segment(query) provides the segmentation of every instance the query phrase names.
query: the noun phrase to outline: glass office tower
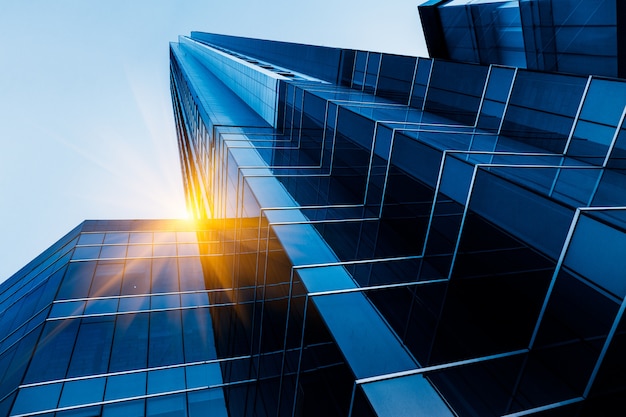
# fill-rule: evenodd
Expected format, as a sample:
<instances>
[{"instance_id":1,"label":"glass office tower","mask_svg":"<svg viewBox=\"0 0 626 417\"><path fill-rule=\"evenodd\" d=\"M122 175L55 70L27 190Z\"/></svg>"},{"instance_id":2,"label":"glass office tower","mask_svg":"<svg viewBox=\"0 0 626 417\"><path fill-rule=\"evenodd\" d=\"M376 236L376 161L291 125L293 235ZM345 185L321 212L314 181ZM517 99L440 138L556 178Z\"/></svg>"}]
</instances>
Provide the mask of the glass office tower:
<instances>
[{"instance_id":1,"label":"glass office tower","mask_svg":"<svg viewBox=\"0 0 626 417\"><path fill-rule=\"evenodd\" d=\"M581 75L520 69L519 31L495 46L509 45L504 55L518 61L514 66L413 57L194 32L170 45L171 90L187 204L196 221L86 221L0 286L0 416L535 416L539 417L620 415L626 410L626 361L621 349L626 340L626 81L589 73ZM499 19L498 30L515 15L514 2L450 2L445 7L490 5L488 16Z\"/></svg>"},{"instance_id":2,"label":"glass office tower","mask_svg":"<svg viewBox=\"0 0 626 417\"><path fill-rule=\"evenodd\" d=\"M239 301L228 319L213 315L218 358L232 358L253 351L247 371L223 365L225 401L232 415L321 415L596 416L624 404L625 375L621 351L626 288L623 260L626 249L626 178L624 174L626 81L599 76L541 72L511 66L478 64L267 41L195 32L171 45L171 85L189 207L199 218L235 219L235 235L248 236L233 265L232 285ZM499 2L490 15L503 17L512 4ZM516 46L504 54L518 61L525 56Z\"/></svg>"}]
</instances>

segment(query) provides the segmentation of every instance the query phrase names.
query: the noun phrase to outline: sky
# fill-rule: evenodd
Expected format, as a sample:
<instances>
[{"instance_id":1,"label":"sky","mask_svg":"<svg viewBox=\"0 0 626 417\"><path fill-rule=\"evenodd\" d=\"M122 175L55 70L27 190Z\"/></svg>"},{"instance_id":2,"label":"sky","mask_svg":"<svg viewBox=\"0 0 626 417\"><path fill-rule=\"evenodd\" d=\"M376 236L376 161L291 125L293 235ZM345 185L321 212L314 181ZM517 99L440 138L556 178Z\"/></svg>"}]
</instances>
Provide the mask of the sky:
<instances>
[{"instance_id":1,"label":"sky","mask_svg":"<svg viewBox=\"0 0 626 417\"><path fill-rule=\"evenodd\" d=\"M320 0L304 2L281 0L12 0L0 0L0 282L6 279L85 219L181 218L186 214L169 87L169 60L168 43L193 30L411 55L427 56L415 0L395 0L386 4L378 0Z\"/></svg>"}]
</instances>

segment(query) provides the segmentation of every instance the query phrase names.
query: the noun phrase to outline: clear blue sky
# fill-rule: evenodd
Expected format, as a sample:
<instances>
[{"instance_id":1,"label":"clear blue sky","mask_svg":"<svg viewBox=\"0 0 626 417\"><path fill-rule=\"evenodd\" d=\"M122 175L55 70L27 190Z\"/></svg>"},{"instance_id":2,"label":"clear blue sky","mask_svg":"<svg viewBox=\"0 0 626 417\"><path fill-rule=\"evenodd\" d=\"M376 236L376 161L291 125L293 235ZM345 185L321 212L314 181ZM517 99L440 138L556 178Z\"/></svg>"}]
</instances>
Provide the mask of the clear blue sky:
<instances>
[{"instance_id":1,"label":"clear blue sky","mask_svg":"<svg viewBox=\"0 0 626 417\"><path fill-rule=\"evenodd\" d=\"M194 30L396 53L427 56L417 10L418 1L395 0L386 4L378 0L320 0L302 3L284 0L182 1L178 0L0 0L0 281L4 280L85 219L164 218L182 217L185 212L169 89L168 43Z\"/></svg>"}]
</instances>

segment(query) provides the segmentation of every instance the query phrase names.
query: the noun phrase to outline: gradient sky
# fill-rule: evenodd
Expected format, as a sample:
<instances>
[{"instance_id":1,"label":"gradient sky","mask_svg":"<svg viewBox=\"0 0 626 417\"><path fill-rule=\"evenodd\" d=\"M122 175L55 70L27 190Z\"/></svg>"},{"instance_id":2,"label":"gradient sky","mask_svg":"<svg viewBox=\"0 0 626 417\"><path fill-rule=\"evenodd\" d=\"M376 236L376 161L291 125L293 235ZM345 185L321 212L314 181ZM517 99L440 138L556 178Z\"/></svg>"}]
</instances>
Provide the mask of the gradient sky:
<instances>
[{"instance_id":1,"label":"gradient sky","mask_svg":"<svg viewBox=\"0 0 626 417\"><path fill-rule=\"evenodd\" d=\"M412 55L427 56L416 5L419 1L395 0L386 5L379 0L319 0L312 2L277 0L182 1L178 0L0 0L0 281L6 279L85 219L176 218L186 214L169 90L168 43L194 30Z\"/></svg>"}]
</instances>

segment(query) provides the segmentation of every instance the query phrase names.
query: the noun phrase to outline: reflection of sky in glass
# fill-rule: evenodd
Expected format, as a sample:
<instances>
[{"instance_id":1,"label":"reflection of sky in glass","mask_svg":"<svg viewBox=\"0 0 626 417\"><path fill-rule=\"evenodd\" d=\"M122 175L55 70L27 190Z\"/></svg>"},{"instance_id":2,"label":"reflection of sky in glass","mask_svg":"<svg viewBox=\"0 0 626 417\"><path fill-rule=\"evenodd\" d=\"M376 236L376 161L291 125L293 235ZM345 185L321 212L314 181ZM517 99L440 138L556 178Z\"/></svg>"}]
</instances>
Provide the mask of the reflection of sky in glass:
<instances>
[{"instance_id":1,"label":"reflection of sky in glass","mask_svg":"<svg viewBox=\"0 0 626 417\"><path fill-rule=\"evenodd\" d=\"M0 167L0 231L3 235L0 259L0 281L5 279L85 218L168 218L185 216L185 210L170 99L167 44L179 35L199 30L392 52L418 54L424 50L415 1L397 1L391 6L370 0L336 3L328 0L294 5L282 0L267 2L220 2L163 0L158 2L144 0L136 1L80 2L60 0L53 3L33 0L28 2L0 2L0 54L9 58L0 70ZM375 19L388 25L373 28L362 23ZM272 22L264 25L257 24L260 20Z\"/></svg>"}]
</instances>

